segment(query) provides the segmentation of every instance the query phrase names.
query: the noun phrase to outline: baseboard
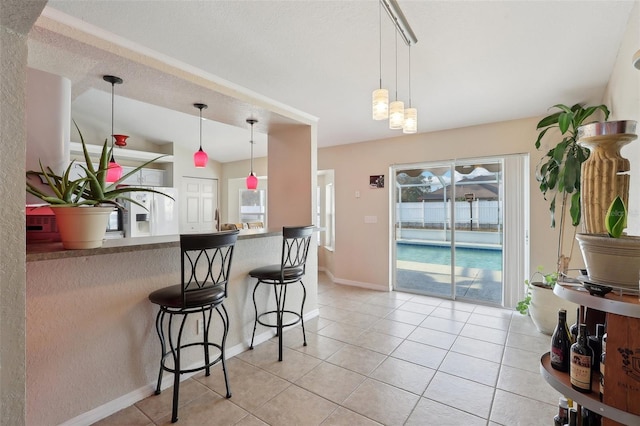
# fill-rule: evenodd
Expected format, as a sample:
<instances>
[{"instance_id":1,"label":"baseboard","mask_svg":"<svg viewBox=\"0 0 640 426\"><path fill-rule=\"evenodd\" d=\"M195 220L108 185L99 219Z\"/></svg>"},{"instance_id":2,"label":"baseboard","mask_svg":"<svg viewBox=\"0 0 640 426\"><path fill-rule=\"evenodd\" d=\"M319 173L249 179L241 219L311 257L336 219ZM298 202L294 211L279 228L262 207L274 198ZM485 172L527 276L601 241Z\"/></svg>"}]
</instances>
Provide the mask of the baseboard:
<instances>
[{"instance_id":1,"label":"baseboard","mask_svg":"<svg viewBox=\"0 0 640 426\"><path fill-rule=\"evenodd\" d=\"M80 415L73 418L61 424L61 426L84 426L92 424L105 418L144 399L154 394L156 385L155 380L153 382L118 398ZM249 349L248 344L241 343L226 349L226 359L231 358ZM275 336L275 331L268 330L254 337L254 346L266 341ZM173 377L169 374L164 374L161 386L162 390L169 388L173 385ZM305 314L303 319L306 321L319 316L319 310L315 309ZM181 375L181 381L185 381L199 372L195 372ZM188 368L194 368L198 366L197 362Z\"/></svg>"},{"instance_id":2,"label":"baseboard","mask_svg":"<svg viewBox=\"0 0 640 426\"><path fill-rule=\"evenodd\" d=\"M343 279L332 277L332 281L336 284L353 286L378 291L389 292L390 288L387 286L383 286L375 284L369 283L350 280Z\"/></svg>"}]
</instances>

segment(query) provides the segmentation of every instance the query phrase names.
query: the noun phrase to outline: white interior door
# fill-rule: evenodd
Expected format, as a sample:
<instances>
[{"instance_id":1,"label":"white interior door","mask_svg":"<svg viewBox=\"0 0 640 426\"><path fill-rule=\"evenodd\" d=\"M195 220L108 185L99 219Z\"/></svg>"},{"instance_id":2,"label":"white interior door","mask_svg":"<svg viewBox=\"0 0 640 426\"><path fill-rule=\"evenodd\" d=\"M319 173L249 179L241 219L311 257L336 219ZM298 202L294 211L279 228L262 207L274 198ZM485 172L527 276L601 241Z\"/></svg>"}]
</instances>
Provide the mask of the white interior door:
<instances>
[{"instance_id":1,"label":"white interior door","mask_svg":"<svg viewBox=\"0 0 640 426\"><path fill-rule=\"evenodd\" d=\"M180 232L189 233L196 233L215 232L217 227L216 214L218 207L218 180L201 178L183 177L180 195Z\"/></svg>"}]
</instances>

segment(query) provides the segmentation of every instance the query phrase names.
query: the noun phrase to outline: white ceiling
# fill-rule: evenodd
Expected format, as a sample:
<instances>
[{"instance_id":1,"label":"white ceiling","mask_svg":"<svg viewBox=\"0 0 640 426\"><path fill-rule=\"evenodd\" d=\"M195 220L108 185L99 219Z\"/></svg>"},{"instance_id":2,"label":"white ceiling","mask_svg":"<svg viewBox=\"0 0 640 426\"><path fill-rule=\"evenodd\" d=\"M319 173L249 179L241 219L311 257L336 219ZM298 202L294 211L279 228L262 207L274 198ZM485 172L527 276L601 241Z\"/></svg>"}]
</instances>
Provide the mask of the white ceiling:
<instances>
[{"instance_id":1,"label":"white ceiling","mask_svg":"<svg viewBox=\"0 0 640 426\"><path fill-rule=\"evenodd\" d=\"M50 0L48 6L128 40L318 118L318 147L324 147L402 135L387 128L387 123L371 120L371 92L379 85L379 8L376 0L352 1L291 0L287 1L174 1ZM419 114L419 133L541 115L554 103L601 102L634 1L438 1L398 0L419 42L411 48L411 99ZM115 67L97 53L84 63L69 60L69 55L55 53L60 47L54 38L33 33L30 37L29 65L70 77L74 88L73 113L92 115L95 120L110 123L110 84L101 80L103 74L116 74L126 81L115 92L127 94L128 66ZM168 109L116 96L116 121L122 132L143 136L155 141L170 141L197 146L198 130L194 102L208 103L205 93L192 92ZM244 115L228 122L236 126L203 127L203 144L211 157L223 162L249 158L248 127L243 121L254 111L244 111ZM393 98L395 87L395 62L394 31L388 17L382 12L382 82ZM398 41L398 98L408 102L408 47ZM146 103L168 106L172 101L166 99L169 88L149 75L147 85L154 88ZM256 137L256 156L267 153L263 135ZM270 129L255 127L265 133Z\"/></svg>"}]
</instances>

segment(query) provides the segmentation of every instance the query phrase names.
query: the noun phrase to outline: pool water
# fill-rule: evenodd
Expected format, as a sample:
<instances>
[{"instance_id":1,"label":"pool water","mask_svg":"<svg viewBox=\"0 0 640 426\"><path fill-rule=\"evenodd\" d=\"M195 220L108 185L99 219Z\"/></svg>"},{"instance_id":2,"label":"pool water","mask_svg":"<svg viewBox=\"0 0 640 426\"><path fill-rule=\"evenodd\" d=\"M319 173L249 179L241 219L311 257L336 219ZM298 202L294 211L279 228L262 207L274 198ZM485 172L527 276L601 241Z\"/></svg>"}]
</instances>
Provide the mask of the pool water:
<instances>
[{"instance_id":1,"label":"pool water","mask_svg":"<svg viewBox=\"0 0 640 426\"><path fill-rule=\"evenodd\" d=\"M397 242L397 260L444 265L449 265L451 262L451 252L450 247L443 246L401 243ZM502 271L502 249L496 249L472 248L460 247L456 247L456 266L493 270L498 271Z\"/></svg>"}]
</instances>

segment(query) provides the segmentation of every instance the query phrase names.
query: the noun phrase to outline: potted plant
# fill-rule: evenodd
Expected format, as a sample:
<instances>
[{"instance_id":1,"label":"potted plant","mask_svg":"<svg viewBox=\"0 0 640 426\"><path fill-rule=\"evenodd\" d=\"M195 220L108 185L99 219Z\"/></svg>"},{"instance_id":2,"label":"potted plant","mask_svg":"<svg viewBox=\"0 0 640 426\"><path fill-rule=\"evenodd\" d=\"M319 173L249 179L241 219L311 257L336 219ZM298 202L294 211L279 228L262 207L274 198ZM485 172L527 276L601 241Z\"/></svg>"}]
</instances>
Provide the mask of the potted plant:
<instances>
[{"instance_id":1,"label":"potted plant","mask_svg":"<svg viewBox=\"0 0 640 426\"><path fill-rule=\"evenodd\" d=\"M144 163L123 176L118 181L111 183L105 182L112 149L108 148L107 140L105 140L98 163L94 165L88 153L82 133L74 121L81 140L86 166L82 166L86 176L74 179L69 178L75 161L72 161L61 176L57 174L49 167L44 167L41 162L39 171L26 171L26 191L49 204L56 217L56 222L65 249L83 249L100 247L106 230L109 215L115 208L124 209L119 200L125 200L143 206L124 194L131 192L152 192L167 195L154 190L129 186L118 188L118 185L140 169L162 157L160 156ZM30 180L37 177L45 185L44 189L33 184Z\"/></svg>"},{"instance_id":2,"label":"potted plant","mask_svg":"<svg viewBox=\"0 0 640 426\"><path fill-rule=\"evenodd\" d=\"M540 149L542 139L552 129L558 129L562 138L557 144L549 149L538 165L536 172L536 178L539 183L539 187L545 199L549 201L549 208L551 215L551 227L556 227L555 215L558 199L560 216L558 230L557 263L556 271L560 274L566 274L573 249L572 243L568 256L564 254L563 243L567 227L565 221L568 208L571 219L574 238L581 220L581 204L580 199L581 177L581 166L588 159L590 151L585 147L578 144L578 128L590 117L599 111L603 112L605 121L610 113L608 108L604 105L590 106L584 107L578 103L571 107L561 104L552 106L556 111L540 120L536 127L539 132L535 145L536 149Z\"/></svg>"},{"instance_id":3,"label":"potted plant","mask_svg":"<svg viewBox=\"0 0 640 426\"><path fill-rule=\"evenodd\" d=\"M595 284L615 287L623 291L628 290L635 293L639 290L640 264L640 237L627 235L623 232L626 227L628 213L625 205L621 197L617 196L610 205L605 216L605 226L608 234L595 234L579 233L575 236L579 243L585 263L589 280Z\"/></svg>"},{"instance_id":4,"label":"potted plant","mask_svg":"<svg viewBox=\"0 0 640 426\"><path fill-rule=\"evenodd\" d=\"M539 266L530 279L525 280L526 290L526 297L517 304L516 309L523 315L529 314L537 330L548 335L552 334L557 323L557 315L559 309L564 309L568 312L575 312L577 305L560 298L553 293L553 289L558 280L558 272L545 273L543 267Z\"/></svg>"}]
</instances>

